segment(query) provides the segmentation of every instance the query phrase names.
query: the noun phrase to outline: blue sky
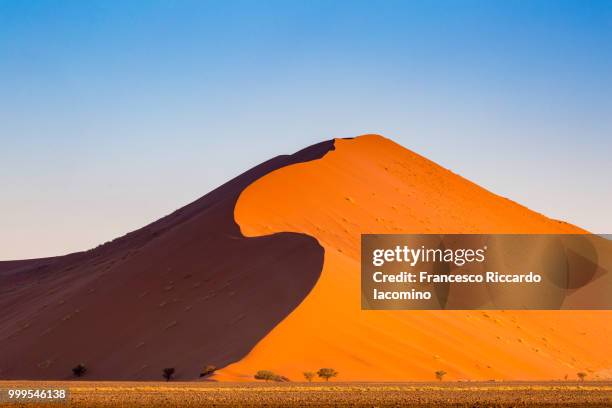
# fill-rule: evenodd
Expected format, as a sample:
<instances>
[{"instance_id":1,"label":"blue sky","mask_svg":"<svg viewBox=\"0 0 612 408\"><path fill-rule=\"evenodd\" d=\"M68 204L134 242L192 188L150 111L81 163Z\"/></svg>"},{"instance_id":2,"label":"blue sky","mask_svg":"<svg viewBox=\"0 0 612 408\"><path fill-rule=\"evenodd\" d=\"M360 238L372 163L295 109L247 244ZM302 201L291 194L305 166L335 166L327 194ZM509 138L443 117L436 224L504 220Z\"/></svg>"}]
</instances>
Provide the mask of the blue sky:
<instances>
[{"instance_id":1,"label":"blue sky","mask_svg":"<svg viewBox=\"0 0 612 408\"><path fill-rule=\"evenodd\" d=\"M320 140L378 132L495 192L555 218L564 219L599 233L611 233L612 159L612 1L128 1L0 1L0 259L45 256L86 249L148 223L193 200L245 170L277 154L292 152Z\"/></svg>"}]
</instances>

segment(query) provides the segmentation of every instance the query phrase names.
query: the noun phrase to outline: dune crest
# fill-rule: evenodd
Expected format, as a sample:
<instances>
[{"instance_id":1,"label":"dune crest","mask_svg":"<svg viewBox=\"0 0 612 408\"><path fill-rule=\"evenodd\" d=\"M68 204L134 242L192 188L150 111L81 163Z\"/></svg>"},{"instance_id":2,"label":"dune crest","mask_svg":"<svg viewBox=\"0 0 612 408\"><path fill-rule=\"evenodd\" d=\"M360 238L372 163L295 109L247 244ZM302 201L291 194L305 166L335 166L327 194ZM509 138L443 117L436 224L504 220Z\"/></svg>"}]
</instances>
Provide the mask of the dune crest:
<instances>
[{"instance_id":1,"label":"dune crest","mask_svg":"<svg viewBox=\"0 0 612 408\"><path fill-rule=\"evenodd\" d=\"M246 357L220 371L216 377L220 380L250 380L258 369L270 369L297 381L302 380L302 372L331 366L340 372L339 380L433 380L435 370L444 369L451 380L526 379L559 379L567 375L572 379L577 371L588 371L592 378L609 376L612 364L608 351L612 348L612 312L552 311L360 311L359 246L361 233L579 233L584 231L572 225L551 219L486 190L381 136L366 135L351 140L335 139L335 148L319 160L283 167L257 180L241 193L235 209L235 218L245 236L257 237L283 232L296 232L315 237L325 250L323 270L314 288L294 311L260 341Z\"/></svg>"}]
</instances>

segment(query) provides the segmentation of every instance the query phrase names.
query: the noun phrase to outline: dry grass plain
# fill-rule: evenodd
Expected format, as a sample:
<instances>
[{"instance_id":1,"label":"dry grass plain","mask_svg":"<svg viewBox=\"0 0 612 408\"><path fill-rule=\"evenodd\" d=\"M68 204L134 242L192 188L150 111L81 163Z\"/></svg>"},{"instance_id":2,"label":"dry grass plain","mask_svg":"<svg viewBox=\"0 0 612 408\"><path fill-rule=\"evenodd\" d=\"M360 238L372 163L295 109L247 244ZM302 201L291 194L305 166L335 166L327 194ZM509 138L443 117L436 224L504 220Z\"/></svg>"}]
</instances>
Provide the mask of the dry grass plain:
<instances>
[{"instance_id":1,"label":"dry grass plain","mask_svg":"<svg viewBox=\"0 0 612 408\"><path fill-rule=\"evenodd\" d=\"M92 407L189 407L204 406L227 407L233 406L256 407L315 407L322 406L345 407L396 407L401 406L436 407L612 407L612 382L459 382L413 383L342 383L338 382L288 383L225 383L203 382L122 382L86 381L54 382L17 381L0 381L0 389L66 388L70 390L69 401L61 403L44 403L47 406ZM0 403L1 407L32 407L34 403Z\"/></svg>"}]
</instances>

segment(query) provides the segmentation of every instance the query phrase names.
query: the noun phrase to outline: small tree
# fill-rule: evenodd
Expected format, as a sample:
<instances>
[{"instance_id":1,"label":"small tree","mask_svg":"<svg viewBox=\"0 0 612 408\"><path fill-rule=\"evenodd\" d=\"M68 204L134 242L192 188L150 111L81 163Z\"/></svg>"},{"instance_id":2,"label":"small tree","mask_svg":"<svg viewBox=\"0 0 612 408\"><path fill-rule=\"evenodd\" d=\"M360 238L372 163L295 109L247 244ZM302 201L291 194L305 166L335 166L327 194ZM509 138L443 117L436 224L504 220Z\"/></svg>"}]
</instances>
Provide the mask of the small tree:
<instances>
[{"instance_id":1,"label":"small tree","mask_svg":"<svg viewBox=\"0 0 612 408\"><path fill-rule=\"evenodd\" d=\"M578 377L580 381L584 381L587 375L587 373L583 372L579 372L577 373L577 377Z\"/></svg>"},{"instance_id":2,"label":"small tree","mask_svg":"<svg viewBox=\"0 0 612 408\"><path fill-rule=\"evenodd\" d=\"M436 378L440 381L442 381L444 376L448 373L442 370L439 370L435 372L435 374Z\"/></svg>"},{"instance_id":3,"label":"small tree","mask_svg":"<svg viewBox=\"0 0 612 408\"><path fill-rule=\"evenodd\" d=\"M268 381L275 380L276 377L278 377L276 374L269 370L260 370L255 374L254 378L260 380Z\"/></svg>"},{"instance_id":4,"label":"small tree","mask_svg":"<svg viewBox=\"0 0 612 408\"><path fill-rule=\"evenodd\" d=\"M315 373L313 372L308 371L303 373L304 377L308 382L312 382L313 378L315 377Z\"/></svg>"},{"instance_id":5,"label":"small tree","mask_svg":"<svg viewBox=\"0 0 612 408\"><path fill-rule=\"evenodd\" d=\"M216 366L212 365L206 365L200 374L200 377L206 377L212 374L217 370Z\"/></svg>"},{"instance_id":6,"label":"small tree","mask_svg":"<svg viewBox=\"0 0 612 408\"><path fill-rule=\"evenodd\" d=\"M86 373L87 369L83 363L79 364L73 368L72 369L74 376L79 377L83 376Z\"/></svg>"},{"instance_id":7,"label":"small tree","mask_svg":"<svg viewBox=\"0 0 612 408\"><path fill-rule=\"evenodd\" d=\"M164 367L162 376L167 380L165 381L169 381L171 380L175 373L175 368L165 368Z\"/></svg>"},{"instance_id":8,"label":"small tree","mask_svg":"<svg viewBox=\"0 0 612 408\"><path fill-rule=\"evenodd\" d=\"M317 371L317 375L322 378L324 378L328 382L330 378L335 377L339 374L337 371L332 368L322 368Z\"/></svg>"}]
</instances>

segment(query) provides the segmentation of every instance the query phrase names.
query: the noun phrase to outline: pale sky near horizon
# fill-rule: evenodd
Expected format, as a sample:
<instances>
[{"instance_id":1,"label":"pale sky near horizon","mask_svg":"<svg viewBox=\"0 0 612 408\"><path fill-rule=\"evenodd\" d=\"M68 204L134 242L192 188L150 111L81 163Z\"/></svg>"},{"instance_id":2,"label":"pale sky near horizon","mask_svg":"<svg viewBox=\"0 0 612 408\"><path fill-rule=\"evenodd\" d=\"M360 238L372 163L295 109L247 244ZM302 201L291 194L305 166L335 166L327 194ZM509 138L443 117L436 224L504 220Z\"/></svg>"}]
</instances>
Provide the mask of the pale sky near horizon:
<instances>
[{"instance_id":1,"label":"pale sky near horizon","mask_svg":"<svg viewBox=\"0 0 612 408\"><path fill-rule=\"evenodd\" d=\"M492 191L549 216L570 222L598 233L612 233L612 158L612 2L608 1L205 1L52 1L0 0L0 260L58 255L90 248L143 226L179 208L253 166L276 155L290 153L322 140L371 133L382 134Z\"/></svg>"}]
</instances>

